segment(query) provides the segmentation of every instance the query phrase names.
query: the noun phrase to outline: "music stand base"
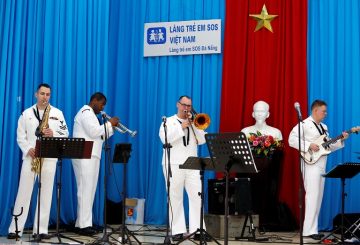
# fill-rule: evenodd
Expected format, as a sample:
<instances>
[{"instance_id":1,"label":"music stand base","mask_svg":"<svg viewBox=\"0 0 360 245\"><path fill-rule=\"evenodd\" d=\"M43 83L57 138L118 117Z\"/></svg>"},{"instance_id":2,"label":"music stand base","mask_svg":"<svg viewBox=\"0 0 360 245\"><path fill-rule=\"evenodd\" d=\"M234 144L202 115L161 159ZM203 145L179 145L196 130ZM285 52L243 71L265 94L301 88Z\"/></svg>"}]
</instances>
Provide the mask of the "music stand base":
<instances>
[{"instance_id":1,"label":"music stand base","mask_svg":"<svg viewBox=\"0 0 360 245\"><path fill-rule=\"evenodd\" d=\"M53 237L57 237L60 244L69 244L71 243L66 243L61 240L62 238L65 239L75 242L79 243L80 244L84 244L84 242L80 241L75 239L61 234L62 233L56 233L58 234L54 234Z\"/></svg>"},{"instance_id":2,"label":"music stand base","mask_svg":"<svg viewBox=\"0 0 360 245\"><path fill-rule=\"evenodd\" d=\"M195 232L192 233L187 236L182 240L177 242L176 245L181 243L187 240L190 240L195 234L199 234L200 235L200 239L199 244L207 244L207 242L214 242L218 244L218 245L222 245L212 236L204 229L202 229L198 228ZM206 241L206 237L210 238L212 240L210 241ZM201 235L202 233L202 237Z\"/></svg>"},{"instance_id":3,"label":"music stand base","mask_svg":"<svg viewBox=\"0 0 360 245\"><path fill-rule=\"evenodd\" d=\"M35 236L33 240L30 240L30 242L40 243L43 242L41 238L40 234L33 234L32 236L36 235Z\"/></svg>"},{"instance_id":4,"label":"music stand base","mask_svg":"<svg viewBox=\"0 0 360 245\"><path fill-rule=\"evenodd\" d=\"M171 236L170 235L166 235L168 236L165 236L164 243L162 244L166 245L170 245L173 244L171 240Z\"/></svg>"},{"instance_id":5,"label":"music stand base","mask_svg":"<svg viewBox=\"0 0 360 245\"><path fill-rule=\"evenodd\" d=\"M256 238L255 233L255 229L253 221L252 214L251 212L248 212L246 215L243 225L242 230L241 236L239 237L235 237L235 240L246 239L248 239L248 241L257 241ZM247 224L248 218L250 221L251 236L244 236L245 230Z\"/></svg>"},{"instance_id":6,"label":"music stand base","mask_svg":"<svg viewBox=\"0 0 360 245\"><path fill-rule=\"evenodd\" d=\"M121 239L121 241L118 241L122 244L131 244L131 237L135 240L137 244L141 244L141 243L138 239L134 234L133 232L128 229L126 225L124 226L126 227L122 227L122 224L119 228L114 231L110 232L108 235L108 237L114 234L120 234L119 239Z\"/></svg>"}]
</instances>

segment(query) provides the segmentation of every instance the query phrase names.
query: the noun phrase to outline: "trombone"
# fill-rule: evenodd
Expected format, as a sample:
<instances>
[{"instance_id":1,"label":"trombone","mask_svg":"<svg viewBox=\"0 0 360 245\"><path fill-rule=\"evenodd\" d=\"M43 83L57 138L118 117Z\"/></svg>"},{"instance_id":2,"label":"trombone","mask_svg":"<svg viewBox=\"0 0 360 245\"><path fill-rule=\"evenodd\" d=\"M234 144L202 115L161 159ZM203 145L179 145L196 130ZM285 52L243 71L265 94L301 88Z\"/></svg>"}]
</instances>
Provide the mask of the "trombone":
<instances>
[{"instance_id":1,"label":"trombone","mask_svg":"<svg viewBox=\"0 0 360 245\"><path fill-rule=\"evenodd\" d=\"M193 116L193 118L194 126L199 129L204 130L209 127L211 121L209 115L205 113L198 113L193 109L192 108L191 112Z\"/></svg>"},{"instance_id":2,"label":"trombone","mask_svg":"<svg viewBox=\"0 0 360 245\"><path fill-rule=\"evenodd\" d=\"M129 129L125 126L119 122L117 126L114 126L114 129L121 133L130 133L128 134L132 137L135 137L137 133L137 130L133 131ZM112 118L110 116L105 113L107 112L101 111L101 115L108 119Z\"/></svg>"},{"instance_id":3,"label":"trombone","mask_svg":"<svg viewBox=\"0 0 360 245\"><path fill-rule=\"evenodd\" d=\"M189 123L190 121L190 126L196 141L197 146L198 144L198 140L195 133L192 123L193 122L195 127L201 130L205 130L209 126L211 121L209 115L204 113L198 113L193 109L192 108L190 112L192 115L192 121L188 116ZM188 115L188 111L186 110L183 112L187 114L185 115Z\"/></svg>"}]
</instances>

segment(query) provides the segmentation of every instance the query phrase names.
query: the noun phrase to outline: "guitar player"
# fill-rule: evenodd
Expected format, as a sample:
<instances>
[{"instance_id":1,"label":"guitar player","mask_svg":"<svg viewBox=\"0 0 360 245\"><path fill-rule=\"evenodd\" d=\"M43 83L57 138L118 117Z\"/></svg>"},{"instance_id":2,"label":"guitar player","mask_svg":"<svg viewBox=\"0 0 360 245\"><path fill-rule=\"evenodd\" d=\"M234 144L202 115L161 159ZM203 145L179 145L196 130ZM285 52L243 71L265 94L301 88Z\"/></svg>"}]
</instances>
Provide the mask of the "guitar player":
<instances>
[{"instance_id":1,"label":"guitar player","mask_svg":"<svg viewBox=\"0 0 360 245\"><path fill-rule=\"evenodd\" d=\"M318 233L318 218L323 196L325 178L321 175L325 174L327 158L327 154L322 155L320 154L318 159L316 162L311 158L312 162L303 160L301 165L303 176L303 180L305 192L305 214L303 226L303 236L316 240L320 240L325 235ZM328 137L328 127L322 122L327 114L327 103L321 100L315 100L311 106L311 115L302 122L300 128L301 150L305 153L316 153L322 151L322 144L317 141L318 138ZM299 149L299 144L298 125L296 125L289 134L289 145L295 149ZM346 132L343 132L338 138L340 139L333 142L327 150L334 151L345 146L343 142L350 135Z\"/></svg>"}]
</instances>

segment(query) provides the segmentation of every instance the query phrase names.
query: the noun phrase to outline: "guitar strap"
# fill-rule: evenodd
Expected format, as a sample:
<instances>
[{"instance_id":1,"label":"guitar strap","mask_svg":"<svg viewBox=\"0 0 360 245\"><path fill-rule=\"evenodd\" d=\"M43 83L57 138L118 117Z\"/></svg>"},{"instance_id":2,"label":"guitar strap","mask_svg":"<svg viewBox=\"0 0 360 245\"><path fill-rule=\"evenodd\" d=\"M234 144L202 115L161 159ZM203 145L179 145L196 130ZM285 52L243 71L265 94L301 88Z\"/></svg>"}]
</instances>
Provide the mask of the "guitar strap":
<instances>
[{"instance_id":1,"label":"guitar strap","mask_svg":"<svg viewBox=\"0 0 360 245\"><path fill-rule=\"evenodd\" d=\"M320 134L321 135L327 134L326 133L326 132L322 125L323 124L319 124L320 125L320 129L318 125L318 124L317 124L313 121L312 121L316 127L318 131Z\"/></svg>"}]
</instances>

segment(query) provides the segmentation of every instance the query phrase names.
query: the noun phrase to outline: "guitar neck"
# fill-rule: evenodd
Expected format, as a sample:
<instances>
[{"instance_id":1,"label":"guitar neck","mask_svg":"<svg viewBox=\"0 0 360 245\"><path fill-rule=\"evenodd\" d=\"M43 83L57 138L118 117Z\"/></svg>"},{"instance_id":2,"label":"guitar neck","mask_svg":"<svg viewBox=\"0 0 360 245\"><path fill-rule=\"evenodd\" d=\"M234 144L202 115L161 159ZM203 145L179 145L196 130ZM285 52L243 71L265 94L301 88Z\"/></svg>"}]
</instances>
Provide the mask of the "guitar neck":
<instances>
[{"instance_id":1,"label":"guitar neck","mask_svg":"<svg viewBox=\"0 0 360 245\"><path fill-rule=\"evenodd\" d=\"M343 135L341 134L334 138L332 138L329 140L323 143L322 146L325 148L330 147L328 146L343 138ZM346 131L345 132L349 134L353 133L352 129L350 129Z\"/></svg>"}]
</instances>

